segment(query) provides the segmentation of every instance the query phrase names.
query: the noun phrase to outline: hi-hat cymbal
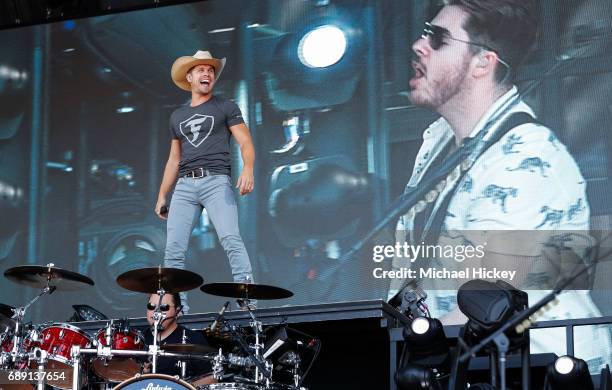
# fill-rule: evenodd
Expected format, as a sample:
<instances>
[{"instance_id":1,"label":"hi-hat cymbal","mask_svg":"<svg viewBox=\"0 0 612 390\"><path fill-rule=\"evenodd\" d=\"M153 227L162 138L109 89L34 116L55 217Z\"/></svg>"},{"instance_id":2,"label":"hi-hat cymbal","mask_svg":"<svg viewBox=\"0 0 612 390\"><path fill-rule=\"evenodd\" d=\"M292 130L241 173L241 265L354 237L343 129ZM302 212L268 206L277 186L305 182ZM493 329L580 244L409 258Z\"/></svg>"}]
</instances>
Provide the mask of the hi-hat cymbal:
<instances>
[{"instance_id":1,"label":"hi-hat cymbal","mask_svg":"<svg viewBox=\"0 0 612 390\"><path fill-rule=\"evenodd\" d=\"M15 321L11 318L14 314L13 309L15 309L11 306L0 303L0 333L6 332L10 328L15 328Z\"/></svg>"},{"instance_id":2,"label":"hi-hat cymbal","mask_svg":"<svg viewBox=\"0 0 612 390\"><path fill-rule=\"evenodd\" d=\"M174 343L172 344L164 344L160 346L161 349L168 352L190 354L206 354L215 353L218 351L214 348L206 345L196 344L190 344Z\"/></svg>"},{"instance_id":3,"label":"hi-hat cymbal","mask_svg":"<svg viewBox=\"0 0 612 390\"><path fill-rule=\"evenodd\" d=\"M49 264L44 266L34 265L19 266L11 268L5 271L4 274L9 280L19 284L40 289L44 288L48 285L54 287L59 291L68 291L81 289L86 284L94 286L94 281L88 277L84 275L57 267L52 264Z\"/></svg>"},{"instance_id":4,"label":"hi-hat cymbal","mask_svg":"<svg viewBox=\"0 0 612 390\"><path fill-rule=\"evenodd\" d=\"M153 294L162 289L168 293L182 292L194 289L200 286L203 282L203 278L196 273L178 268L151 267L137 269L125 272L117 277L117 283L122 287L131 291Z\"/></svg>"},{"instance_id":5,"label":"hi-hat cymbal","mask_svg":"<svg viewBox=\"0 0 612 390\"><path fill-rule=\"evenodd\" d=\"M211 283L201 286L201 291L209 294L218 296L248 299L256 299L265 300L289 298L294 295L291 291L278 287L260 284L227 282L225 283Z\"/></svg>"}]
</instances>

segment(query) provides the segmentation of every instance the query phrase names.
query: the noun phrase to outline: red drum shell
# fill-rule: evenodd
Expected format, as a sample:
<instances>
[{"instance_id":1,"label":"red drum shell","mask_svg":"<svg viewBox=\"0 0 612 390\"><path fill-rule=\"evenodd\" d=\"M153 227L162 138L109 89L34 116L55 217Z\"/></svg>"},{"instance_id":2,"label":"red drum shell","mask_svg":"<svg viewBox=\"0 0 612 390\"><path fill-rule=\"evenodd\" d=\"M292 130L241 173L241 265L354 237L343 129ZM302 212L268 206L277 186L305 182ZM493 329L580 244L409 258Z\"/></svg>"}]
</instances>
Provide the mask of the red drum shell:
<instances>
[{"instance_id":1,"label":"red drum shell","mask_svg":"<svg viewBox=\"0 0 612 390\"><path fill-rule=\"evenodd\" d=\"M141 364L135 359L119 356L115 356L110 359L102 358L97 358L93 360L93 370L99 377L112 382L121 382L133 377L141 372ZM133 329L129 329L127 333L112 327L111 342L111 349L124 350L144 350L146 346L141 333ZM107 346L106 333L106 327L97 332L96 338L101 345Z\"/></svg>"}]
</instances>

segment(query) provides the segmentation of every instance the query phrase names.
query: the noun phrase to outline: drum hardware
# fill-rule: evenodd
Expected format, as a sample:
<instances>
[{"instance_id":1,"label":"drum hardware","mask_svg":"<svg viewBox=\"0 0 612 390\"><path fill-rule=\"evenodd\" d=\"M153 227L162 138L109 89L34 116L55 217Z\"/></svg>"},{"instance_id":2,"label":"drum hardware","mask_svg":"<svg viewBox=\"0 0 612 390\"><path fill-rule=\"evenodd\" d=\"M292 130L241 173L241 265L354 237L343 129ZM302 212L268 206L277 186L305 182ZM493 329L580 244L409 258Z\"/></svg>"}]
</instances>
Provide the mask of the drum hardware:
<instances>
[{"instance_id":1,"label":"drum hardware","mask_svg":"<svg viewBox=\"0 0 612 390\"><path fill-rule=\"evenodd\" d=\"M179 360L178 363L180 364L181 374L181 378L185 378L187 375L187 362L183 360ZM186 332L187 331L183 330L181 341L182 346L187 344L187 339Z\"/></svg>"},{"instance_id":2,"label":"drum hardware","mask_svg":"<svg viewBox=\"0 0 612 390\"><path fill-rule=\"evenodd\" d=\"M272 368L271 364L263 359L261 355L261 350L264 346L260 344L260 334L262 331L262 325L261 321L258 321L250 308L248 310L251 317L250 325L253 329L255 334L255 344L254 348L255 352L254 354L251 348L244 338L225 318L223 314L219 315L216 319L220 322L227 328L228 328L234 339L248 356L248 357L255 367L255 374L254 383L261 383L265 381L268 386L271 381L272 375ZM221 365L224 361L221 349L215 359L219 359ZM216 367L212 369L217 372ZM215 360L215 364L217 364L217 360ZM233 283L236 284L243 284L241 283ZM221 373L223 372L221 367Z\"/></svg>"},{"instance_id":3,"label":"drum hardware","mask_svg":"<svg viewBox=\"0 0 612 390\"><path fill-rule=\"evenodd\" d=\"M148 350L122 350L113 349L98 342L97 348L83 348L78 345L73 345L71 349L71 358L73 373L73 389L80 389L79 385L82 371L82 355L94 355L97 357L112 358L118 356L132 357L143 356L156 357L154 356L175 357L179 359L199 359L210 360L210 357L203 355L199 355L176 353L164 351L158 346L150 345Z\"/></svg>"},{"instance_id":4,"label":"drum hardware","mask_svg":"<svg viewBox=\"0 0 612 390\"><path fill-rule=\"evenodd\" d=\"M118 321L110 320L106 327L98 331L94 339L94 344L99 350L98 356L92 360L92 367L95 373L101 378L114 382L121 382L139 373L141 369L141 365L137 361L130 357L119 357L113 358L110 350L142 350L145 348L144 339L140 332L130 328L127 320Z\"/></svg>"},{"instance_id":5,"label":"drum hardware","mask_svg":"<svg viewBox=\"0 0 612 390\"><path fill-rule=\"evenodd\" d=\"M19 266L8 269L3 273L8 279L18 284L41 289L39 293L24 306L10 309L13 313L8 324L12 325L12 343L8 357L5 350L2 362L4 367L17 369L34 368L40 372L37 388L43 390L45 386L43 370L50 368L54 369L58 368L71 367L69 352L66 348L71 347L73 336L77 342L85 341L85 345L91 340L78 329L66 324L61 324L46 328L39 334L37 329L31 330L24 337L24 329L23 320L28 309L44 295L49 295L56 291L68 291L78 289L86 285L95 285L91 279L83 275L57 267L53 263L49 263L44 266ZM56 387L69 388L69 384L60 382L51 384ZM70 330L68 335L66 329Z\"/></svg>"},{"instance_id":6,"label":"drum hardware","mask_svg":"<svg viewBox=\"0 0 612 390\"><path fill-rule=\"evenodd\" d=\"M262 353L264 349L263 338L263 323L256 318L255 313L249 306L249 301L255 299L265 300L270 299L282 299L291 297L293 293L288 290L273 286L245 283L210 283L200 287L201 291L212 295L236 298L239 305L249 313L250 319L249 325L253 330L255 340L254 345L249 345L241 334L227 320L220 312L214 324L221 322L241 348L246 353L247 357L229 354L226 358L220 350L213 360L213 374L218 381L225 378L223 367L224 364L232 365L244 368L255 368L254 379L240 378L234 375L234 379L240 379L241 383L221 383L214 385L203 386L203 389L251 389L272 388L277 385L271 380L274 369L273 363L265 358ZM294 352L289 361L283 363L292 367L292 378L294 385L284 385L285 388L298 389L302 379L299 369L302 360ZM213 328L210 333L214 332Z\"/></svg>"},{"instance_id":7,"label":"drum hardware","mask_svg":"<svg viewBox=\"0 0 612 390\"><path fill-rule=\"evenodd\" d=\"M159 301L153 314L153 345L149 347L152 354L152 373L156 373L159 344L158 336L160 324L166 319L166 314L160 310L161 303L165 294L191 290L200 286L203 282L202 277L193 272L181 269L173 268L165 268L161 266L156 267L142 268L125 272L117 277L117 283L122 287L132 291L152 294L156 293L159 297Z\"/></svg>"},{"instance_id":8,"label":"drum hardware","mask_svg":"<svg viewBox=\"0 0 612 390\"><path fill-rule=\"evenodd\" d=\"M221 348L219 348L218 353L215 357L214 356L212 368L213 368L213 376L216 380L220 381L220 380L224 379L224 370L223 366L224 358L223 353Z\"/></svg>"}]
</instances>

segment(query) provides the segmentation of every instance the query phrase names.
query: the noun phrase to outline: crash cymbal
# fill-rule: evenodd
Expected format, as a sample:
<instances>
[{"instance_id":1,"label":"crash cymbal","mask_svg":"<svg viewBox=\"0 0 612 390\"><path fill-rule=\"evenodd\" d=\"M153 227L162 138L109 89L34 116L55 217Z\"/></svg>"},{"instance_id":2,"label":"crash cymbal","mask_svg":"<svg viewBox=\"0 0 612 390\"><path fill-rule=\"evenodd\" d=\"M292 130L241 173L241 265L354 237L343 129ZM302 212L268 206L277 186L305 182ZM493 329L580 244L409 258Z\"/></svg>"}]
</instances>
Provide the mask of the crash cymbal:
<instances>
[{"instance_id":1,"label":"crash cymbal","mask_svg":"<svg viewBox=\"0 0 612 390\"><path fill-rule=\"evenodd\" d=\"M218 296L248 299L257 299L264 300L288 298L294 295L291 291L278 287L259 284L227 282L225 283L211 283L203 285L200 289L204 292L209 294Z\"/></svg>"},{"instance_id":2,"label":"crash cymbal","mask_svg":"<svg viewBox=\"0 0 612 390\"><path fill-rule=\"evenodd\" d=\"M85 284L94 285L93 280L84 275L57 267L53 264L49 264L44 266L34 265L19 266L11 268L5 271L4 274L8 279L16 283L31 287L42 289L48 285L54 287L59 291L68 291L81 289Z\"/></svg>"},{"instance_id":3,"label":"crash cymbal","mask_svg":"<svg viewBox=\"0 0 612 390\"><path fill-rule=\"evenodd\" d=\"M0 303L0 315L4 315L6 317L10 318L12 317L14 313L13 308L14 310L14 307Z\"/></svg>"},{"instance_id":4,"label":"crash cymbal","mask_svg":"<svg viewBox=\"0 0 612 390\"><path fill-rule=\"evenodd\" d=\"M175 343L173 344L164 344L160 346L161 349L168 352L190 354L204 354L215 353L218 351L214 348L206 345L196 344L189 344Z\"/></svg>"},{"instance_id":5,"label":"crash cymbal","mask_svg":"<svg viewBox=\"0 0 612 390\"><path fill-rule=\"evenodd\" d=\"M182 292L194 289L200 286L203 282L202 277L194 272L176 268L166 268L158 267L141 268L125 272L117 277L117 283L122 287L131 291L154 294L161 288L168 293Z\"/></svg>"}]
</instances>

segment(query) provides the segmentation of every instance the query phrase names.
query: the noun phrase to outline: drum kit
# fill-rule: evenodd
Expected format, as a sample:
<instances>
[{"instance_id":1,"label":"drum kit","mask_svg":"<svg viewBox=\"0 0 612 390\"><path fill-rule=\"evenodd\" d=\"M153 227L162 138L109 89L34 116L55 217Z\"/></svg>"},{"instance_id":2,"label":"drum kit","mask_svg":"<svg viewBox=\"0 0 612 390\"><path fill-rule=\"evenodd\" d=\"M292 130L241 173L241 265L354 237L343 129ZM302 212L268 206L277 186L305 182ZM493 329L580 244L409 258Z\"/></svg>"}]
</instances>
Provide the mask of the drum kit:
<instances>
[{"instance_id":1,"label":"drum kit","mask_svg":"<svg viewBox=\"0 0 612 390\"><path fill-rule=\"evenodd\" d=\"M122 274L116 279L119 286L134 292L159 295L159 302L153 314L152 345L146 345L142 332L129 326L128 320L109 320L107 325L92 335L69 323L25 324L24 319L27 309L43 296L58 292L76 290L95 283L86 276L48 264L44 266L32 265L9 268L4 274L11 281L40 290L39 294L24 306L17 308L0 303L0 370L28 375L13 375L21 380L0 388L19 390L42 390L47 386L62 389L87 389L150 390L227 390L232 389L241 390L300 390L303 378L299 353L291 351L280 364L271 359L262 323L251 308L252 300L282 299L294 295L289 291L278 287L246 283L217 283L203 284L203 279L195 273L182 269L158 267L136 269ZM191 290L199 287L203 293L236 299L242 309L248 312L250 318L249 327L241 327L231 323L222 315L228 306L227 302L208 331L209 335L222 335L226 345L232 345L231 353L227 348L185 343L159 345L158 333L166 316L161 304L164 295ZM208 361L212 367L214 380L209 377L206 381L186 377L186 366L197 361ZM159 357L177 359L182 375L172 376L157 372ZM274 349L278 348L278 342L274 342Z\"/></svg>"}]
</instances>

